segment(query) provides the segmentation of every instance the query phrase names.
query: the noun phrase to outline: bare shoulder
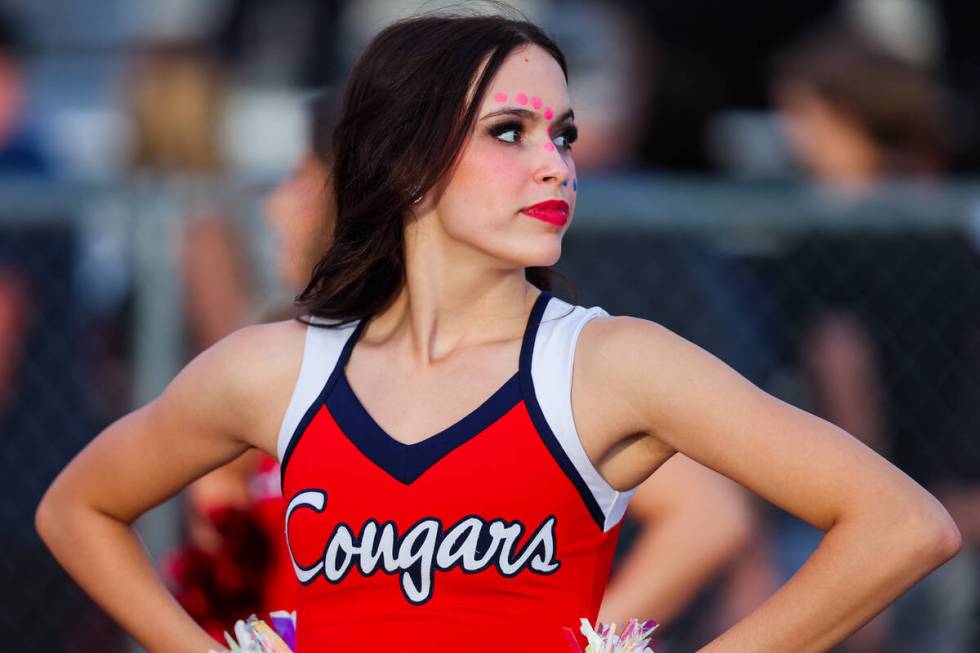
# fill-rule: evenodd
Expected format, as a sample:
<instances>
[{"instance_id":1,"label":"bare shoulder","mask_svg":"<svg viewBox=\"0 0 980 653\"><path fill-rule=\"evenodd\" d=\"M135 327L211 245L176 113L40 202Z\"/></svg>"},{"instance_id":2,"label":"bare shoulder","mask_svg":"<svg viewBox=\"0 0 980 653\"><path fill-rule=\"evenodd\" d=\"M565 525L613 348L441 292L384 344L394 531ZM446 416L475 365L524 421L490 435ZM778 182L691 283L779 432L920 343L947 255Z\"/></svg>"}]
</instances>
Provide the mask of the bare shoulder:
<instances>
[{"instance_id":1,"label":"bare shoulder","mask_svg":"<svg viewBox=\"0 0 980 653\"><path fill-rule=\"evenodd\" d=\"M615 400L627 404L640 392L644 398L644 414L661 399L668 399L671 387L689 376L693 363L698 360L711 359L719 364L725 366L707 352L655 322L630 316L606 316L590 320L583 329L577 346L575 368L596 390L605 393L604 401ZM626 431L645 431L650 424L636 413L637 420ZM627 415L635 412L627 409Z\"/></svg>"},{"instance_id":2,"label":"bare shoulder","mask_svg":"<svg viewBox=\"0 0 980 653\"><path fill-rule=\"evenodd\" d=\"M581 437L591 458L608 482L618 489L634 487L680 450L717 470L718 460L701 454L719 452L719 441L711 439L716 434L724 433L723 422L735 413L750 411L756 416L771 413L773 400L715 356L656 322L628 316L614 316L591 319L581 332L576 353L573 383L573 408Z\"/></svg>"},{"instance_id":3,"label":"bare shoulder","mask_svg":"<svg viewBox=\"0 0 980 653\"><path fill-rule=\"evenodd\" d=\"M576 349L573 379L573 410L580 437L590 458L610 485L621 490L634 487L673 455L677 450L656 437L649 409L658 403L658 395L669 391L669 384L659 381L671 377L669 360L678 360L678 351L696 347L658 324L638 318L623 316L604 316L589 320L580 334Z\"/></svg>"},{"instance_id":4,"label":"bare shoulder","mask_svg":"<svg viewBox=\"0 0 980 653\"><path fill-rule=\"evenodd\" d=\"M295 319L276 322L259 324L244 327L230 334L213 347L215 361L219 360L235 368L234 371L244 375L240 380L248 384L264 378L268 380L270 375L288 375L292 372L298 373L304 347L307 326Z\"/></svg>"},{"instance_id":5,"label":"bare shoulder","mask_svg":"<svg viewBox=\"0 0 980 653\"><path fill-rule=\"evenodd\" d=\"M576 359L576 370L580 367L588 376L601 379L604 385L614 392L627 396L634 396L641 389L647 410L658 403L658 399L669 400L673 388L677 388L678 384L695 382L706 374L742 378L726 364L705 350L656 322L629 316L613 316L593 319L585 326L580 337Z\"/></svg>"},{"instance_id":6,"label":"bare shoulder","mask_svg":"<svg viewBox=\"0 0 980 653\"><path fill-rule=\"evenodd\" d=\"M178 376L163 395L174 395L178 404L192 406L196 395L204 394L207 398L208 410L220 411L238 437L271 454L275 453L279 424L285 412L298 376L303 356L307 325L294 320L246 326L230 334L196 357Z\"/></svg>"},{"instance_id":7,"label":"bare shoulder","mask_svg":"<svg viewBox=\"0 0 980 653\"><path fill-rule=\"evenodd\" d=\"M604 316L590 320L584 327L579 339L577 356L582 358L583 364L614 365L628 365L636 360L637 348L646 351L653 349L664 353L673 349L691 347L695 346L656 322L630 316Z\"/></svg>"}]
</instances>

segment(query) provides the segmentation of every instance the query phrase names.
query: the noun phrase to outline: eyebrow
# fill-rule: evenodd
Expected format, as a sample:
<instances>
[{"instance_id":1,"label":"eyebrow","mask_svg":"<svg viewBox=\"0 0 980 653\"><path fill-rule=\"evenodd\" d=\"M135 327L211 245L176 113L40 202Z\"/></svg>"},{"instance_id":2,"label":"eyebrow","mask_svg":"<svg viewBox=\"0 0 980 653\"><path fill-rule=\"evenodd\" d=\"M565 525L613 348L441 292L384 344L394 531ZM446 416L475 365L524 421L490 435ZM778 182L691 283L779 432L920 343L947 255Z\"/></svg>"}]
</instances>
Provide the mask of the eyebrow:
<instances>
[{"instance_id":1,"label":"eyebrow","mask_svg":"<svg viewBox=\"0 0 980 653\"><path fill-rule=\"evenodd\" d=\"M516 115L532 121L538 118L540 112L522 108L512 107L499 110L488 114L479 119L482 120L502 115ZM574 113L571 108L563 114L557 117L553 123L557 123L574 118Z\"/></svg>"}]
</instances>

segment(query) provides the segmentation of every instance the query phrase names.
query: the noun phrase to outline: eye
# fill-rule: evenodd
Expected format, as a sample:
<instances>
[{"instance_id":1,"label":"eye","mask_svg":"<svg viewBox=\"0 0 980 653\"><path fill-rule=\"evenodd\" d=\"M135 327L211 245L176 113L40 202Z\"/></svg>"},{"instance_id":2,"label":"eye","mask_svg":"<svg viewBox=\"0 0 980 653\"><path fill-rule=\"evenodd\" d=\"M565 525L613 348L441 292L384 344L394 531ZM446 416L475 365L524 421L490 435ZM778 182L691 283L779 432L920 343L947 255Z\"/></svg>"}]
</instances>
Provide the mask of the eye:
<instances>
[{"instance_id":1,"label":"eye","mask_svg":"<svg viewBox=\"0 0 980 653\"><path fill-rule=\"evenodd\" d=\"M571 150L571 145L577 140L578 134L577 126L570 125L557 136L554 139L557 146L565 150Z\"/></svg>"},{"instance_id":2,"label":"eye","mask_svg":"<svg viewBox=\"0 0 980 653\"><path fill-rule=\"evenodd\" d=\"M518 122L509 122L497 125L491 128L491 134L500 141L507 143L517 143L523 130L523 125Z\"/></svg>"}]
</instances>

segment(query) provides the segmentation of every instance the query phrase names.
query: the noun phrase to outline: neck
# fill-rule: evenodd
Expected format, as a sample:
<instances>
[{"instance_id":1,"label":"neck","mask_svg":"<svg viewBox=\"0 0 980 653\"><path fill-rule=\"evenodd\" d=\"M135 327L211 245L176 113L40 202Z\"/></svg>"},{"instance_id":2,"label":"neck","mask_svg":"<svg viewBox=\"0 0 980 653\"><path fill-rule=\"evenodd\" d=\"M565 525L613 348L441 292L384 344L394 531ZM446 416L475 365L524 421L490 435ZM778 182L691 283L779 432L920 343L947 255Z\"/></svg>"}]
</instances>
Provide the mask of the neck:
<instances>
[{"instance_id":1,"label":"neck","mask_svg":"<svg viewBox=\"0 0 980 653\"><path fill-rule=\"evenodd\" d=\"M419 220L407 228L405 241L406 269L405 283L392 303L369 324L362 339L377 342L397 342L397 349L409 351L412 358L421 366L433 364L460 349L520 337L523 332L528 314L539 291L526 281L524 267L502 265L501 261L449 238L433 225L434 221Z\"/></svg>"}]
</instances>

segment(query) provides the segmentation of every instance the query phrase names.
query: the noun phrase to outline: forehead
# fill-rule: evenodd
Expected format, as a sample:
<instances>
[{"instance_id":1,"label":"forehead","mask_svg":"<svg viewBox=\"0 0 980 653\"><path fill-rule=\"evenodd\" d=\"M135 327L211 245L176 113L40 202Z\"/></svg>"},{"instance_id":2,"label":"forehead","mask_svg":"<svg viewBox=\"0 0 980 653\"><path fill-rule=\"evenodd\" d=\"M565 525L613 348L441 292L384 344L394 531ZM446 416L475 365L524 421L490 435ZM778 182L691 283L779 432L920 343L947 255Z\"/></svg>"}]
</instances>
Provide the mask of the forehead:
<instances>
[{"instance_id":1,"label":"forehead","mask_svg":"<svg viewBox=\"0 0 980 653\"><path fill-rule=\"evenodd\" d=\"M539 46L532 45L513 50L504 61L494 77L484 98L483 107L489 107L495 105L494 94L501 92L512 96L519 93L540 97L544 102L558 110L564 110L570 107L567 85L561 67L551 54Z\"/></svg>"}]
</instances>

